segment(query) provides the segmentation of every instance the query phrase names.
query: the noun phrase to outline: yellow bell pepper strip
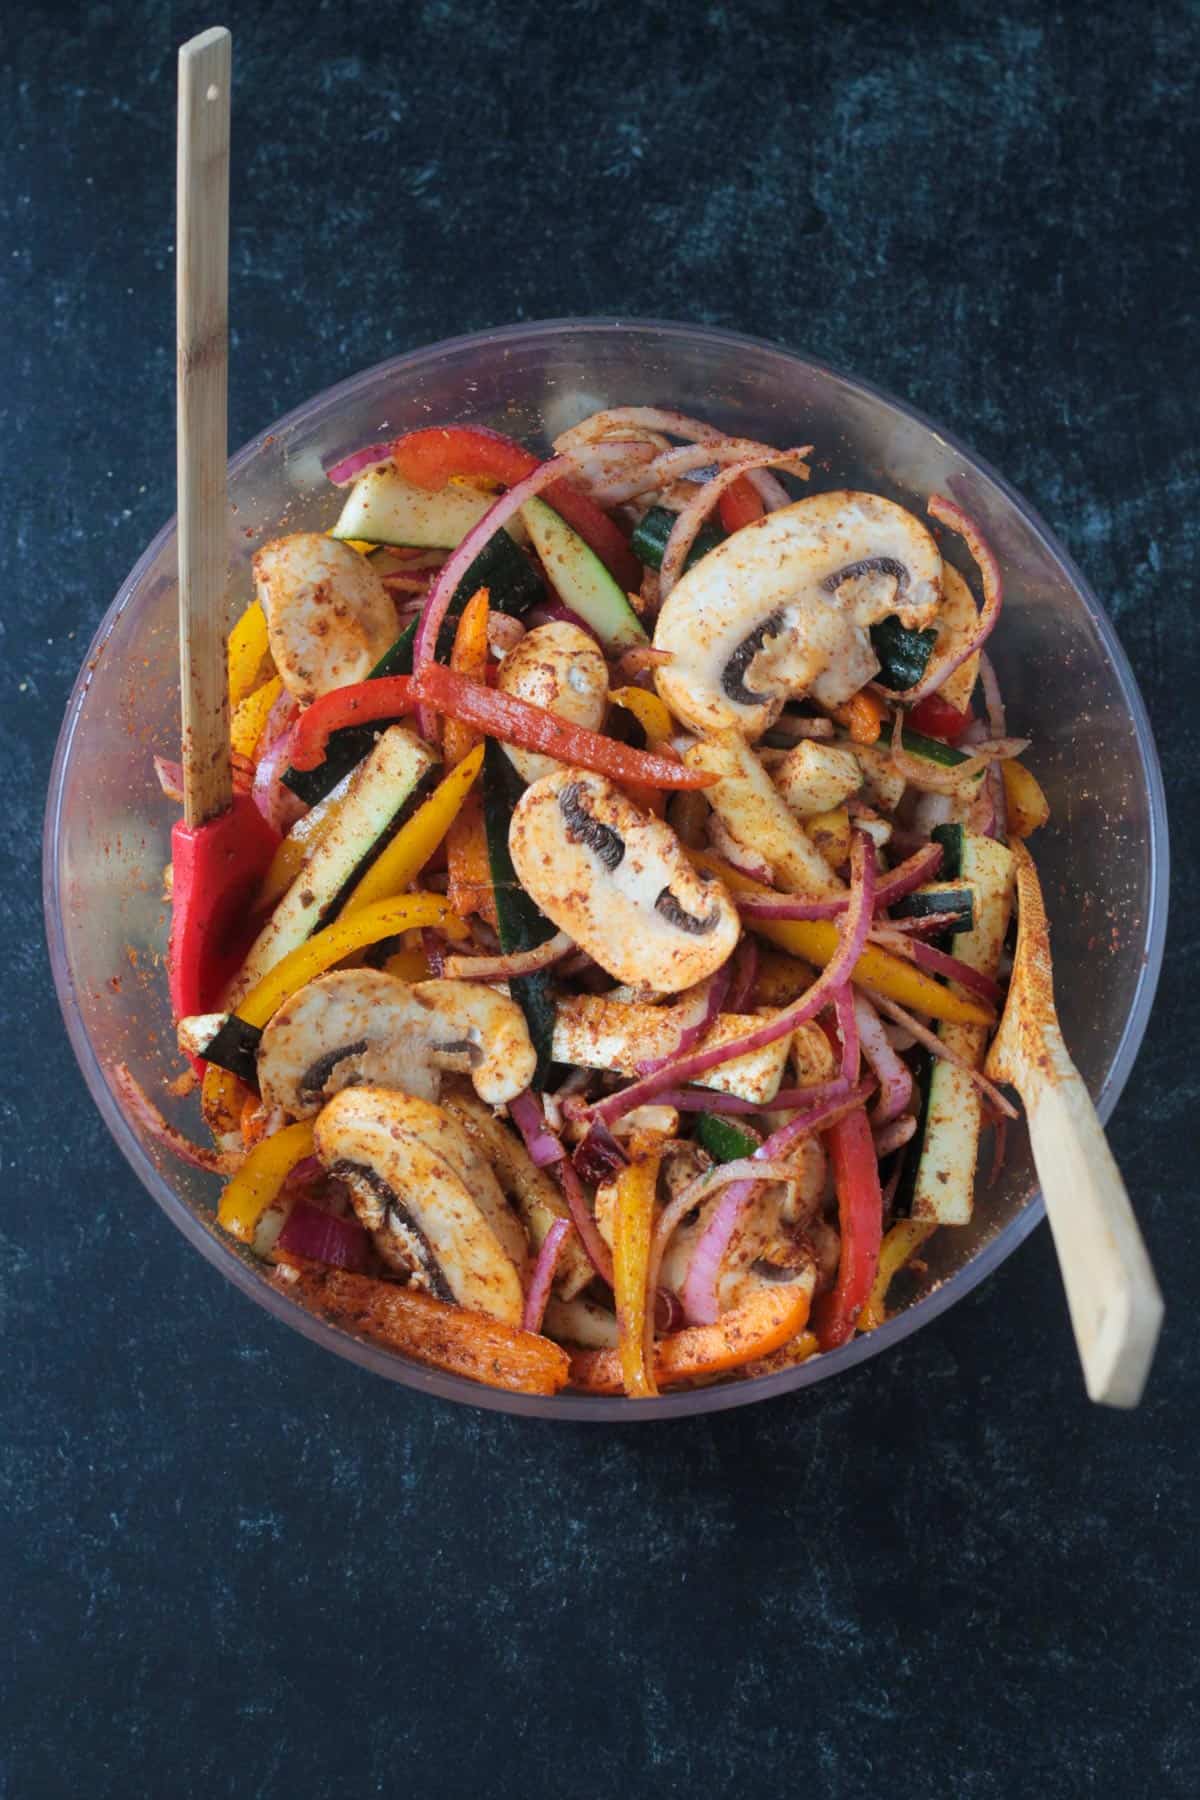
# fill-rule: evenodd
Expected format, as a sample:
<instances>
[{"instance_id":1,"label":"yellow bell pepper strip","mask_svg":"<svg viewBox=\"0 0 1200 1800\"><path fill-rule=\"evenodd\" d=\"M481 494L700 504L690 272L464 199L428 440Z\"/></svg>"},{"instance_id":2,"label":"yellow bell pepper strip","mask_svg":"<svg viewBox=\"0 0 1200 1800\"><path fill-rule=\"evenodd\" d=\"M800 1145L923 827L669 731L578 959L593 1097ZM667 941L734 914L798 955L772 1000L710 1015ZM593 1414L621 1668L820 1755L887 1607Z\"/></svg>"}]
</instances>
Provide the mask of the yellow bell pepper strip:
<instances>
[{"instance_id":1,"label":"yellow bell pepper strip","mask_svg":"<svg viewBox=\"0 0 1200 1800\"><path fill-rule=\"evenodd\" d=\"M863 1332L873 1330L885 1322L888 1316L886 1305L887 1295L893 1280L908 1263L915 1252L937 1228L936 1223L908 1218L897 1221L884 1237L880 1250L878 1270L868 1299L858 1319L857 1330Z\"/></svg>"},{"instance_id":2,"label":"yellow bell pepper strip","mask_svg":"<svg viewBox=\"0 0 1200 1800\"><path fill-rule=\"evenodd\" d=\"M621 1372L625 1391L631 1397L653 1397L657 1392L651 1365L651 1346L647 1340L652 1331L652 1310L648 1301L647 1284L660 1155L652 1152L625 1166L618 1176L613 1212L613 1264Z\"/></svg>"},{"instance_id":3,"label":"yellow bell pepper strip","mask_svg":"<svg viewBox=\"0 0 1200 1800\"><path fill-rule=\"evenodd\" d=\"M415 983L424 981L430 978L431 972L425 952L419 949L402 949L389 956L383 964L384 971L407 983Z\"/></svg>"},{"instance_id":4,"label":"yellow bell pepper strip","mask_svg":"<svg viewBox=\"0 0 1200 1800\"><path fill-rule=\"evenodd\" d=\"M374 903L402 892L419 874L447 834L479 774L485 749L480 742L443 780L361 878L343 905L341 917L350 918Z\"/></svg>"},{"instance_id":5,"label":"yellow bell pepper strip","mask_svg":"<svg viewBox=\"0 0 1200 1800\"><path fill-rule=\"evenodd\" d=\"M832 869L836 870L843 866L849 857L851 844L851 826L849 814L844 806L823 813L811 815L804 820L804 830Z\"/></svg>"},{"instance_id":6,"label":"yellow bell pepper strip","mask_svg":"<svg viewBox=\"0 0 1200 1800\"><path fill-rule=\"evenodd\" d=\"M811 1303L811 1284L800 1282L764 1287L711 1325L691 1327L661 1338L655 1343L653 1375L658 1388L684 1380L712 1376L760 1359L790 1343L806 1327ZM620 1349L576 1351L570 1360L570 1385L587 1393L615 1395L623 1392L623 1374Z\"/></svg>"},{"instance_id":7,"label":"yellow bell pepper strip","mask_svg":"<svg viewBox=\"0 0 1200 1800\"><path fill-rule=\"evenodd\" d=\"M285 1251L276 1253L275 1284L316 1315L417 1361L508 1392L553 1395L567 1383L570 1365L566 1351L549 1339L483 1314L440 1301L415 1289L342 1270L305 1263Z\"/></svg>"},{"instance_id":8,"label":"yellow bell pepper strip","mask_svg":"<svg viewBox=\"0 0 1200 1800\"><path fill-rule=\"evenodd\" d=\"M991 1009L979 1001L957 994L914 966L873 945L868 945L855 965L852 976L857 983L879 991L908 1008L929 1017L967 1024L992 1024L994 1016ZM830 961L838 946L838 928L833 921L777 921L755 920L747 922L753 930L794 956L822 967ZM771 891L707 851L687 851L694 865L719 877L733 893L748 893L768 897Z\"/></svg>"},{"instance_id":9,"label":"yellow bell pepper strip","mask_svg":"<svg viewBox=\"0 0 1200 1800\"><path fill-rule=\"evenodd\" d=\"M205 1123L216 1137L239 1132L242 1109L247 1098L253 1097L238 1076L214 1063L205 1065L201 1091L201 1109Z\"/></svg>"},{"instance_id":10,"label":"yellow bell pepper strip","mask_svg":"<svg viewBox=\"0 0 1200 1800\"><path fill-rule=\"evenodd\" d=\"M1000 764L1004 785L1009 831L1022 840L1047 823L1050 815L1049 803L1038 781L1028 768L1015 759L1006 759Z\"/></svg>"},{"instance_id":11,"label":"yellow bell pepper strip","mask_svg":"<svg viewBox=\"0 0 1200 1800\"><path fill-rule=\"evenodd\" d=\"M632 713L642 727L649 747L654 749L671 738L675 729L669 709L657 694L635 686L625 686L611 692L609 697L611 702Z\"/></svg>"},{"instance_id":12,"label":"yellow bell pepper strip","mask_svg":"<svg viewBox=\"0 0 1200 1800\"><path fill-rule=\"evenodd\" d=\"M290 1125L257 1143L221 1193L216 1221L228 1233L243 1242L251 1242L260 1217L276 1198L288 1175L297 1164L313 1154L314 1121L304 1120Z\"/></svg>"},{"instance_id":13,"label":"yellow bell pepper strip","mask_svg":"<svg viewBox=\"0 0 1200 1800\"><path fill-rule=\"evenodd\" d=\"M760 950L751 997L751 1006L785 1006L809 988L815 979L815 973L811 965L778 951Z\"/></svg>"},{"instance_id":14,"label":"yellow bell pepper strip","mask_svg":"<svg viewBox=\"0 0 1200 1800\"><path fill-rule=\"evenodd\" d=\"M441 895L418 893L375 902L350 917L343 915L292 951L274 966L239 1004L235 1017L248 1025L263 1028L284 1001L310 981L361 948L413 928L434 927L457 941L467 936L467 929L452 913Z\"/></svg>"},{"instance_id":15,"label":"yellow bell pepper strip","mask_svg":"<svg viewBox=\"0 0 1200 1800\"><path fill-rule=\"evenodd\" d=\"M232 716L230 728L231 748L237 753L248 758L253 758L268 717L282 690L282 681L276 675L248 695L238 704Z\"/></svg>"},{"instance_id":16,"label":"yellow bell pepper strip","mask_svg":"<svg viewBox=\"0 0 1200 1800\"><path fill-rule=\"evenodd\" d=\"M235 710L258 686L264 663L270 654L267 623L261 603L255 601L244 612L234 626L229 636L227 650L230 705Z\"/></svg>"}]
</instances>

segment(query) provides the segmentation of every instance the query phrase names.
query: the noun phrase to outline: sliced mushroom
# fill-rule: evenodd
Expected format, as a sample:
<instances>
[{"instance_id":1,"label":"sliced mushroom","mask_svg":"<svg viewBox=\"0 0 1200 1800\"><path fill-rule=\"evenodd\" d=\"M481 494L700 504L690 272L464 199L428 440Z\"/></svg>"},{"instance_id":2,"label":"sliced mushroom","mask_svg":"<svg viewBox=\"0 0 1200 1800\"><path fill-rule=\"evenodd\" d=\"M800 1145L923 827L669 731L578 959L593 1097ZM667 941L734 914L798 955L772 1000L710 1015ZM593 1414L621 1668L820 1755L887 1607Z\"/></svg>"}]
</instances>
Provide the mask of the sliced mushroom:
<instances>
[{"instance_id":1,"label":"sliced mushroom","mask_svg":"<svg viewBox=\"0 0 1200 1800\"><path fill-rule=\"evenodd\" d=\"M356 969L325 974L302 988L281 1007L264 1029L256 1060L263 1099L299 1119L316 1114L331 1095L361 1082L397 1089L426 1100L437 1100L443 1068L468 1072L480 1097L495 1106L513 1098L530 1083L537 1061L518 1003L491 988L471 982L431 981L412 986L382 971Z\"/></svg>"},{"instance_id":2,"label":"sliced mushroom","mask_svg":"<svg viewBox=\"0 0 1200 1800\"><path fill-rule=\"evenodd\" d=\"M568 621L553 621L530 630L501 663L497 683L499 689L545 709L570 722L597 731L603 723L608 694L608 666L594 637ZM553 758L505 744L504 750L525 781L531 783L561 767Z\"/></svg>"},{"instance_id":3,"label":"sliced mushroom","mask_svg":"<svg viewBox=\"0 0 1200 1800\"><path fill-rule=\"evenodd\" d=\"M315 1151L326 1168L349 1186L357 1215L392 1266L411 1270L415 1281L436 1296L517 1324L524 1306L521 1273L527 1254L522 1228L507 1207L491 1169L447 1114L427 1100L367 1085L342 1091L326 1104L317 1121L314 1137Z\"/></svg>"},{"instance_id":4,"label":"sliced mushroom","mask_svg":"<svg viewBox=\"0 0 1200 1800\"><path fill-rule=\"evenodd\" d=\"M304 706L329 690L365 679L397 637L396 610L377 573L361 553L320 533L301 532L282 537L263 546L252 559L256 593L266 615L271 652L285 688Z\"/></svg>"},{"instance_id":5,"label":"sliced mushroom","mask_svg":"<svg viewBox=\"0 0 1200 1800\"><path fill-rule=\"evenodd\" d=\"M703 979L726 960L738 940L740 927L736 910L723 885L694 871L672 830L661 820L644 814L611 782L587 771L563 768L529 786L515 808L510 830L510 849L518 878L546 915L619 982L652 982L658 992L677 993Z\"/></svg>"},{"instance_id":6,"label":"sliced mushroom","mask_svg":"<svg viewBox=\"0 0 1200 1800\"><path fill-rule=\"evenodd\" d=\"M858 690L879 668L867 635L868 626L895 612L908 627L928 626L937 611L941 593L942 561L932 536L911 513L878 495L841 491L808 497L773 513L714 548L682 577L661 607L653 643L673 659L655 671L659 692L675 714L693 729L706 734L732 728L755 740L773 724L787 700L812 691L825 704L834 704Z\"/></svg>"}]
</instances>

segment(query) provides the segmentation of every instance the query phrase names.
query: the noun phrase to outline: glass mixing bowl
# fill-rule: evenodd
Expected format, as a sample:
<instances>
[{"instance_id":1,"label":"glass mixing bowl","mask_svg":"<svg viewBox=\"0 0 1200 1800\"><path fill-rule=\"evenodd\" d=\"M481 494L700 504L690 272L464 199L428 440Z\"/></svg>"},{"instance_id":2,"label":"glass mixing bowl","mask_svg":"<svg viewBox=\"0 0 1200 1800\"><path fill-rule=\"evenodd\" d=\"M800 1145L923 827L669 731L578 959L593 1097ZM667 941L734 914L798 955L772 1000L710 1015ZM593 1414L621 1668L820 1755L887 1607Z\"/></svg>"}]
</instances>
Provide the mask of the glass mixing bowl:
<instances>
[{"instance_id":1,"label":"glass mixing bowl","mask_svg":"<svg viewBox=\"0 0 1200 1800\"><path fill-rule=\"evenodd\" d=\"M658 403L701 415L745 437L816 445L814 483L880 491L921 513L931 491L949 493L980 521L1005 571L1006 607L990 648L1008 704L1010 729L1034 739L1029 759L1050 798L1052 821L1035 842L1053 928L1058 996L1066 1038L1104 1118L1113 1110L1143 1039L1161 961L1167 894L1167 829L1160 771L1143 703L1117 637L1084 579L1025 501L947 433L867 384L765 342L707 328L641 321L582 320L528 324L450 341L383 363L313 399L244 448L230 464L230 618L250 600L249 560L260 542L283 531L328 526L339 506L322 470L352 448L431 422L478 421L538 447L599 406ZM742 1405L816 1383L889 1348L961 1298L1015 1249L1044 1215L1023 1133L1013 1130L1002 1180L981 1192L971 1227L939 1232L928 1249L928 1270L883 1328L782 1373L635 1402L567 1394L550 1399L509 1395L422 1367L315 1319L267 1281L262 1268L214 1229L215 1178L169 1159L146 1139L112 1087L109 1067L122 1058L157 1097L164 1075L179 1073L162 960L169 921L161 886L175 809L158 791L151 755L178 756L175 522L160 531L119 591L89 651L68 705L52 773L45 833L45 908L52 965L67 1029L88 1085L118 1145L149 1192L194 1246L257 1304L319 1344L390 1379L432 1395L528 1416L601 1421L676 1417ZM198 1130L195 1098L165 1106L185 1128Z\"/></svg>"}]
</instances>

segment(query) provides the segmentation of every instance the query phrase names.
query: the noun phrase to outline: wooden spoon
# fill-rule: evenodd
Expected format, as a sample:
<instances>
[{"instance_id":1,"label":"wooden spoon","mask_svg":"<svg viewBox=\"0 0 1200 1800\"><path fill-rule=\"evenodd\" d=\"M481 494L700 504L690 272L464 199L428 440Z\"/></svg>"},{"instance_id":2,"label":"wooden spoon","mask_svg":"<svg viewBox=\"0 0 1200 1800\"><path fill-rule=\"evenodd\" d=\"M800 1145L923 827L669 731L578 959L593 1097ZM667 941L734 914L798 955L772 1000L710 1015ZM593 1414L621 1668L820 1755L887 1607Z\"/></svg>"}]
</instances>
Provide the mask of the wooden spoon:
<instances>
[{"instance_id":1,"label":"wooden spoon","mask_svg":"<svg viewBox=\"0 0 1200 1800\"><path fill-rule=\"evenodd\" d=\"M227 342L231 37L226 28L212 28L182 45L179 55L177 194L177 455L180 670L184 815L172 835L172 922L169 961L173 1008L177 1018L211 1008L239 960L250 903L278 840L248 795L234 795L229 730L225 597L228 555L227 480Z\"/></svg>"},{"instance_id":2,"label":"wooden spoon","mask_svg":"<svg viewBox=\"0 0 1200 1800\"><path fill-rule=\"evenodd\" d=\"M1033 1154L1051 1226L1088 1393L1092 1401L1132 1408L1140 1399L1158 1337L1163 1310L1161 1294L1125 1188L1089 1094L1064 1044L1055 1008L1046 912L1034 862L1022 842L1011 840L1016 865L1018 932L1015 961L1006 1007L984 1069L988 1076L1018 1089L1027 1113Z\"/></svg>"}]
</instances>

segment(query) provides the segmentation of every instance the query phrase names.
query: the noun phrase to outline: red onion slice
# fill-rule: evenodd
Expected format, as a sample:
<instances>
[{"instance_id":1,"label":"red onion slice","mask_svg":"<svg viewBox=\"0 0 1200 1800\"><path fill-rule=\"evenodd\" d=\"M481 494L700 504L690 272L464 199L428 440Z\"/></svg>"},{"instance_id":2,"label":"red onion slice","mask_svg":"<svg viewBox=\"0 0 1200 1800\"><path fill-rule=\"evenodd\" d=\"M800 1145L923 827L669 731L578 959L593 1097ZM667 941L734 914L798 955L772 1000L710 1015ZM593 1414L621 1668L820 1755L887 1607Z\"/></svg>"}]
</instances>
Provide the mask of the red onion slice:
<instances>
[{"instance_id":1,"label":"red onion slice","mask_svg":"<svg viewBox=\"0 0 1200 1800\"><path fill-rule=\"evenodd\" d=\"M891 696L901 700L905 706L912 706L942 686L946 679L981 649L997 623L1003 602L1003 582L997 559L975 521L954 503L944 496L932 495L927 504L928 514L963 538L979 569L984 593L984 604L975 627L942 661L931 657L931 665L922 679L915 687Z\"/></svg>"},{"instance_id":2,"label":"red onion slice","mask_svg":"<svg viewBox=\"0 0 1200 1800\"><path fill-rule=\"evenodd\" d=\"M893 720L890 753L891 763L910 785L925 793L960 796L967 782L976 780L994 761L1010 759L1020 755L1029 745L1030 739L1007 738L974 746L973 753L966 761L949 766L936 764L907 752L902 741L904 714L898 710Z\"/></svg>"},{"instance_id":3,"label":"red onion slice","mask_svg":"<svg viewBox=\"0 0 1200 1800\"><path fill-rule=\"evenodd\" d=\"M184 777L181 763L168 760L156 754L153 758L153 765L161 790L166 797L181 804L184 799Z\"/></svg>"},{"instance_id":4,"label":"red onion slice","mask_svg":"<svg viewBox=\"0 0 1200 1800\"><path fill-rule=\"evenodd\" d=\"M951 955L909 934L895 934L884 927L873 930L870 935L872 940L893 953L933 973L944 976L996 1006L1002 1003L1003 991L997 982Z\"/></svg>"},{"instance_id":5,"label":"red onion slice","mask_svg":"<svg viewBox=\"0 0 1200 1800\"><path fill-rule=\"evenodd\" d=\"M672 409L632 406L604 410L591 416L559 436L553 445L557 453L564 454L587 447L592 448L601 440L623 430L666 434L692 442L712 444L729 435L711 424ZM780 483L760 468L748 475L770 512L790 503L790 497Z\"/></svg>"},{"instance_id":6,"label":"red onion slice","mask_svg":"<svg viewBox=\"0 0 1200 1800\"><path fill-rule=\"evenodd\" d=\"M613 476L595 486L592 496L600 505L609 506L624 503L650 491L663 488L694 471L714 466L719 467L760 457L772 457L778 453L771 446L751 439L726 437L688 444L662 452L647 465Z\"/></svg>"},{"instance_id":7,"label":"red onion slice","mask_svg":"<svg viewBox=\"0 0 1200 1800\"><path fill-rule=\"evenodd\" d=\"M560 1141L547 1125L539 1098L532 1090L526 1089L507 1104L509 1113L520 1132L532 1161L540 1169L565 1159L566 1153Z\"/></svg>"},{"instance_id":8,"label":"red onion slice","mask_svg":"<svg viewBox=\"0 0 1200 1800\"><path fill-rule=\"evenodd\" d=\"M730 1013L737 1014L746 1011L750 1003L758 972L758 948L756 939L751 934L744 934L734 952L729 989L724 1003Z\"/></svg>"},{"instance_id":9,"label":"red onion slice","mask_svg":"<svg viewBox=\"0 0 1200 1800\"><path fill-rule=\"evenodd\" d=\"M119 1063L112 1066L113 1084L129 1112L149 1135L181 1161L212 1173L231 1174L239 1168L244 1160L244 1152L220 1152L197 1145L167 1121L149 1098L126 1064Z\"/></svg>"},{"instance_id":10,"label":"red onion slice","mask_svg":"<svg viewBox=\"0 0 1200 1800\"><path fill-rule=\"evenodd\" d=\"M298 722L294 722L269 743L257 761L252 791L254 803L267 823L283 836L310 809L283 782L282 777L290 764L291 748Z\"/></svg>"},{"instance_id":11,"label":"red onion slice","mask_svg":"<svg viewBox=\"0 0 1200 1800\"><path fill-rule=\"evenodd\" d=\"M848 1092L830 1096L827 1100L794 1117L765 1140L754 1155L765 1160L776 1157L789 1151L799 1139L826 1128L854 1109L864 1105L874 1091L874 1082L867 1080Z\"/></svg>"},{"instance_id":12,"label":"red onion slice","mask_svg":"<svg viewBox=\"0 0 1200 1800\"><path fill-rule=\"evenodd\" d=\"M994 666L986 652L981 652L979 668L987 718L988 731L993 738L1002 738L1007 734L1006 712Z\"/></svg>"},{"instance_id":13,"label":"red onion slice","mask_svg":"<svg viewBox=\"0 0 1200 1800\"><path fill-rule=\"evenodd\" d=\"M678 1197L679 1202L691 1197L691 1205L699 1204L721 1187L725 1189L693 1250L679 1295L686 1322L699 1325L713 1324L719 1316L720 1308L716 1289L722 1263L734 1235L762 1182L793 1180L795 1172L790 1166L764 1164L761 1170L747 1176L750 1159L740 1159L710 1173L719 1177L715 1182L703 1175Z\"/></svg>"},{"instance_id":14,"label":"red onion slice","mask_svg":"<svg viewBox=\"0 0 1200 1800\"><path fill-rule=\"evenodd\" d=\"M280 1248L309 1260L358 1273L365 1273L370 1263L370 1237L355 1217L336 1217L303 1199L297 1199L277 1241Z\"/></svg>"},{"instance_id":15,"label":"red onion slice","mask_svg":"<svg viewBox=\"0 0 1200 1800\"><path fill-rule=\"evenodd\" d=\"M575 947L573 940L564 932L558 932L542 944L528 951L497 955L469 956L451 954L444 958L443 975L448 978L491 982L505 980L536 972L551 966L567 956Z\"/></svg>"},{"instance_id":16,"label":"red onion slice","mask_svg":"<svg viewBox=\"0 0 1200 1800\"><path fill-rule=\"evenodd\" d=\"M479 521L466 535L440 571L429 593L414 640L413 655L413 675L418 675L425 664L433 659L439 632L459 583L478 555L499 529L518 512L525 502L556 481L573 473L573 465L568 458L556 457L539 465L526 477L498 497ZM426 705L419 708L420 729L423 736L432 742L437 720Z\"/></svg>"},{"instance_id":17,"label":"red onion slice","mask_svg":"<svg viewBox=\"0 0 1200 1800\"><path fill-rule=\"evenodd\" d=\"M664 550L660 572L659 591L663 599L669 594L682 572L687 557L704 522L724 491L745 475L769 466L784 468L805 478L811 472L805 459L813 450L810 445L741 460L723 469L702 487L677 516Z\"/></svg>"},{"instance_id":18,"label":"red onion slice","mask_svg":"<svg viewBox=\"0 0 1200 1800\"><path fill-rule=\"evenodd\" d=\"M685 1000L682 1010L686 1009L687 1017L675 1047L664 1056L638 1063L636 1067L639 1076L650 1075L693 1048L709 1030L721 1011L730 985L731 973L730 961L727 960Z\"/></svg>"},{"instance_id":19,"label":"red onion slice","mask_svg":"<svg viewBox=\"0 0 1200 1800\"><path fill-rule=\"evenodd\" d=\"M855 993L855 1009L861 1052L880 1084L880 1096L870 1118L875 1126L883 1126L905 1112L911 1103L914 1086L913 1076L890 1042L881 1020L868 999L862 993Z\"/></svg>"},{"instance_id":20,"label":"red onion slice","mask_svg":"<svg viewBox=\"0 0 1200 1800\"><path fill-rule=\"evenodd\" d=\"M564 1241L573 1226L569 1218L555 1218L548 1230L537 1255L525 1301L522 1323L525 1330L537 1333L541 1331L545 1311Z\"/></svg>"},{"instance_id":21,"label":"red onion slice","mask_svg":"<svg viewBox=\"0 0 1200 1800\"><path fill-rule=\"evenodd\" d=\"M351 453L327 469L325 474L332 484L339 487L349 486L364 471L390 459L391 443L377 443Z\"/></svg>"},{"instance_id":22,"label":"red onion slice","mask_svg":"<svg viewBox=\"0 0 1200 1800\"><path fill-rule=\"evenodd\" d=\"M780 1089L769 1099L751 1099L710 1089L681 1087L662 1090L655 1096L656 1104L674 1107L677 1111L743 1115L805 1107L827 1098L844 1096L848 1086L840 1075L825 1082Z\"/></svg>"},{"instance_id":23,"label":"red onion slice","mask_svg":"<svg viewBox=\"0 0 1200 1800\"><path fill-rule=\"evenodd\" d=\"M906 1145L913 1137L917 1129L917 1119L911 1114L905 1114L873 1132L873 1141L877 1157L881 1159Z\"/></svg>"},{"instance_id":24,"label":"red onion slice","mask_svg":"<svg viewBox=\"0 0 1200 1800\"><path fill-rule=\"evenodd\" d=\"M601 1234L587 1202L579 1176L569 1160L565 1160L556 1167L570 1215L588 1258L596 1272L609 1287L613 1287L613 1269L611 1253Z\"/></svg>"},{"instance_id":25,"label":"red onion slice","mask_svg":"<svg viewBox=\"0 0 1200 1800\"><path fill-rule=\"evenodd\" d=\"M809 901L781 896L768 898L735 893L734 898L741 916L749 920L778 921L804 921L833 919L844 913L849 903L849 894L842 894L826 899ZM878 879L875 892L876 910L889 907L935 876L942 864L943 852L941 845L931 843L924 846L884 877Z\"/></svg>"},{"instance_id":26,"label":"red onion slice","mask_svg":"<svg viewBox=\"0 0 1200 1800\"><path fill-rule=\"evenodd\" d=\"M910 1013L877 991L872 990L869 997L876 1008L901 1025L934 1055L960 1069L980 1090L1003 1117L1014 1120L1019 1117L1017 1110L994 1083L958 1053L950 1050L934 1031L923 1025Z\"/></svg>"},{"instance_id":27,"label":"red onion slice","mask_svg":"<svg viewBox=\"0 0 1200 1800\"><path fill-rule=\"evenodd\" d=\"M841 1078L848 1088L858 1079L860 1056L859 1035L853 989L848 981L835 993L834 1002L838 1034L842 1043L841 1064Z\"/></svg>"},{"instance_id":28,"label":"red onion slice","mask_svg":"<svg viewBox=\"0 0 1200 1800\"><path fill-rule=\"evenodd\" d=\"M671 1059L664 1067L597 1103L590 1109L589 1118L609 1124L664 1089L692 1081L712 1068L772 1044L815 1017L829 1003L851 975L867 939L875 898L875 852L873 842L857 829L852 833L850 904L838 922L839 942L837 951L809 989L787 1007L739 1039Z\"/></svg>"}]
</instances>

